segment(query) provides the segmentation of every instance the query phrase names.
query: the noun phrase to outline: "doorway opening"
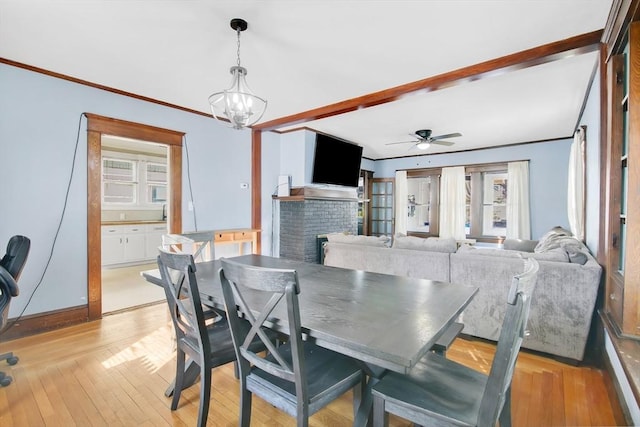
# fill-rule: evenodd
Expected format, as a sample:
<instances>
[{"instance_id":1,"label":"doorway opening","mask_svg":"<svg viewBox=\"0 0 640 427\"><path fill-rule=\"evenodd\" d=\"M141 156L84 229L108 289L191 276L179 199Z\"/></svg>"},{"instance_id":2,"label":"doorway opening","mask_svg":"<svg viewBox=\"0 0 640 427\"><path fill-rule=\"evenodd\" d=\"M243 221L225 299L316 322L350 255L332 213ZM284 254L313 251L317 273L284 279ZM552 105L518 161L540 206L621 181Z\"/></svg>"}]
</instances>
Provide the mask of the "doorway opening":
<instances>
[{"instance_id":1,"label":"doorway opening","mask_svg":"<svg viewBox=\"0 0 640 427\"><path fill-rule=\"evenodd\" d=\"M182 204L182 139L185 133L86 113L87 121L87 184L88 202L87 206L88 306L88 319L93 320L101 318L103 311L102 255L103 195L103 167L102 144L103 137L125 140L134 140L140 143L153 143L164 146L167 153L167 166L166 216L165 233L180 233L182 226L181 216ZM162 189L156 188L146 188L156 200L162 198ZM110 194L116 199L122 195L122 187ZM118 221L122 212L117 212Z\"/></svg>"},{"instance_id":2,"label":"doorway opening","mask_svg":"<svg viewBox=\"0 0 640 427\"><path fill-rule=\"evenodd\" d=\"M102 314L106 314L163 301L165 297L162 288L149 284L141 275L142 271L156 268L155 260L164 234L168 233L167 223L169 178L168 149L167 145L108 135L103 135L101 139L102 155L101 201L102 205L101 216Z\"/></svg>"}]
</instances>

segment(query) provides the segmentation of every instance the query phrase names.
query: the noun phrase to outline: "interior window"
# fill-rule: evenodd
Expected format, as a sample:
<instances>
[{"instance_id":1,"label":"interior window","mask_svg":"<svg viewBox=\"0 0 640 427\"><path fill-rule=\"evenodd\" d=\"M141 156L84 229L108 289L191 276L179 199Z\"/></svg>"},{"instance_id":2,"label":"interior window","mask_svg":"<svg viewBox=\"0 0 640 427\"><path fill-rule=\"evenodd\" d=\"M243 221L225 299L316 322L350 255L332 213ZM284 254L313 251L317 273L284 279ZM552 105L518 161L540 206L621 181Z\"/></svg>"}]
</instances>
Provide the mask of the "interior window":
<instances>
[{"instance_id":1,"label":"interior window","mask_svg":"<svg viewBox=\"0 0 640 427\"><path fill-rule=\"evenodd\" d=\"M147 202L152 203L166 203L167 197L167 166L164 164L148 162L146 165Z\"/></svg>"},{"instance_id":2,"label":"interior window","mask_svg":"<svg viewBox=\"0 0 640 427\"><path fill-rule=\"evenodd\" d=\"M482 173L483 185L483 223L482 234L486 236L505 236L507 223L506 216L507 186L507 173L486 172Z\"/></svg>"},{"instance_id":3,"label":"interior window","mask_svg":"<svg viewBox=\"0 0 640 427\"><path fill-rule=\"evenodd\" d=\"M132 204L136 204L136 164L132 161L120 159L115 159L104 157L102 162L103 180L103 203Z\"/></svg>"}]
</instances>

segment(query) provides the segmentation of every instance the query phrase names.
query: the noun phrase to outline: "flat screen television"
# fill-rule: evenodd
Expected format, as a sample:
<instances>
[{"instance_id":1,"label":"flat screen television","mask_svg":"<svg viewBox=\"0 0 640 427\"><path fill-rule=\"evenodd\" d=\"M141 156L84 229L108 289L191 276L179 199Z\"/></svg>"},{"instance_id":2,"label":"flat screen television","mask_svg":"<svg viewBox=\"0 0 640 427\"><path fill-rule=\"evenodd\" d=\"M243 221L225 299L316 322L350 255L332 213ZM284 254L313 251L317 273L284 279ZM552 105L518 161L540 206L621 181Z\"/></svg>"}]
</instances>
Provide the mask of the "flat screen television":
<instances>
[{"instance_id":1,"label":"flat screen television","mask_svg":"<svg viewBox=\"0 0 640 427\"><path fill-rule=\"evenodd\" d=\"M315 154L314 158L312 182L319 184L329 184L353 187L358 187L363 147L326 135L318 133L316 135Z\"/></svg>"}]
</instances>

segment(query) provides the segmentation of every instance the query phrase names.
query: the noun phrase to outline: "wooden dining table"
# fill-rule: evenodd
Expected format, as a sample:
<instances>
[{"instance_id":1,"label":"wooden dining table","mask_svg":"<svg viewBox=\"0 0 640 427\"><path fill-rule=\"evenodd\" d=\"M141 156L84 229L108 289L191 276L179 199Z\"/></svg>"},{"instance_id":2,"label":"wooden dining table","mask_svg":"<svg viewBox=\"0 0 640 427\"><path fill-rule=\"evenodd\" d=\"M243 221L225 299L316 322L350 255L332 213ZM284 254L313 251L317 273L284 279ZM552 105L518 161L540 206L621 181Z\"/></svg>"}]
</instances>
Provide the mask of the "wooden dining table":
<instances>
[{"instance_id":1,"label":"wooden dining table","mask_svg":"<svg viewBox=\"0 0 640 427\"><path fill-rule=\"evenodd\" d=\"M370 387L388 370L406 374L429 351L436 341L463 311L478 291L478 287L332 267L293 260L260 255L245 255L230 259L249 265L272 268L293 269L297 271L300 288L299 298L301 325L308 340L313 340L316 344L352 357L360 361L369 379L354 425L366 425L371 406ZM224 304L219 276L220 260L196 263L196 276L203 304L224 310ZM270 321L270 327L284 334L288 332L285 309L281 312L275 311ZM262 293L245 290L243 294L250 306L260 311L267 299ZM151 270L141 273L149 282L161 285L159 270Z\"/></svg>"}]
</instances>

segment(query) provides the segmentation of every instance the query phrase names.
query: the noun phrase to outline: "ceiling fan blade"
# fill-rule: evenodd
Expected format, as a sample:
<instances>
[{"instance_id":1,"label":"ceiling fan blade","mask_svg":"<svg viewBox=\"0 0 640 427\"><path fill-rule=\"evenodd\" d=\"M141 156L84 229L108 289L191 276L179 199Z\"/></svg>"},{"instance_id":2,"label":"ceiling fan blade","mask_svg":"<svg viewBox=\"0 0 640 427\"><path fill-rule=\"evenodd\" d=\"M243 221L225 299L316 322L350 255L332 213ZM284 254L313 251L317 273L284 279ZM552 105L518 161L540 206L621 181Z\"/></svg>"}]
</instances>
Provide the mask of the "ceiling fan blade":
<instances>
[{"instance_id":1,"label":"ceiling fan blade","mask_svg":"<svg viewBox=\"0 0 640 427\"><path fill-rule=\"evenodd\" d=\"M454 142L441 140L433 140L429 142L432 144L447 146L451 146L455 144Z\"/></svg>"},{"instance_id":2,"label":"ceiling fan blade","mask_svg":"<svg viewBox=\"0 0 640 427\"><path fill-rule=\"evenodd\" d=\"M463 135L460 133L452 133L450 134L446 134L430 137L430 140L436 140L445 139L453 137L459 137Z\"/></svg>"},{"instance_id":3,"label":"ceiling fan blade","mask_svg":"<svg viewBox=\"0 0 640 427\"><path fill-rule=\"evenodd\" d=\"M392 145L401 144L412 143L416 143L420 141L413 140L411 141L403 141L399 142L387 143L384 145Z\"/></svg>"}]
</instances>

